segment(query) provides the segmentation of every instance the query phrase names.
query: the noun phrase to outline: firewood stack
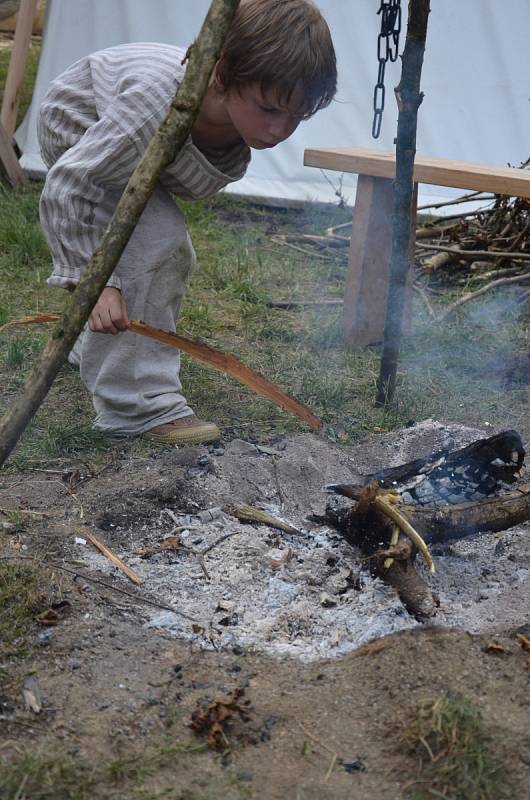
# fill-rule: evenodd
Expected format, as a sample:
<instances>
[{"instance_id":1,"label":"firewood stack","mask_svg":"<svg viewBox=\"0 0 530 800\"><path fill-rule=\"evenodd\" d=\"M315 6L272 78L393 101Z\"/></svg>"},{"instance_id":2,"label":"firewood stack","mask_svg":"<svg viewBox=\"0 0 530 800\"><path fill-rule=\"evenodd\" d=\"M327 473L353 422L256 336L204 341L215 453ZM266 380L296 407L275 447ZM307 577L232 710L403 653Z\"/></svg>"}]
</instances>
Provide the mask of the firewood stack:
<instances>
[{"instance_id":1,"label":"firewood stack","mask_svg":"<svg viewBox=\"0 0 530 800\"><path fill-rule=\"evenodd\" d=\"M417 274L424 274L431 279L447 277L467 284L470 277L487 280L503 278L527 274L530 255L530 203L528 199L507 197L502 195L486 196L478 192L461 196L455 203L462 204L462 211L448 216L436 216L426 225L416 230L416 258ZM485 202L484 206L478 211L466 211L466 203ZM530 168L530 159L520 167Z\"/></svg>"}]
</instances>

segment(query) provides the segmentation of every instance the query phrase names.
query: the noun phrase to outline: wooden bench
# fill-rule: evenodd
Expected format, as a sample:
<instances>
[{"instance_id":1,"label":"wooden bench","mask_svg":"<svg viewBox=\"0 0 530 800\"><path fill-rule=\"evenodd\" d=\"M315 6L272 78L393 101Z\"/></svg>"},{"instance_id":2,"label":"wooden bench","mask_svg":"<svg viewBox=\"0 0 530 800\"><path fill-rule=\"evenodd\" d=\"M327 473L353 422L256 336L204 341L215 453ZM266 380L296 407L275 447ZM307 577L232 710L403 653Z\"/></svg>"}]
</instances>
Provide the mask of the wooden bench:
<instances>
[{"instance_id":1,"label":"wooden bench","mask_svg":"<svg viewBox=\"0 0 530 800\"><path fill-rule=\"evenodd\" d=\"M358 180L344 299L343 338L345 346L351 349L358 349L383 340L389 282L389 267L391 248L393 201L393 181L395 177L395 153L361 148L316 148L304 150L304 164L311 167L358 174ZM416 155L414 171L415 187L412 226L415 231L417 184L424 183L512 196L530 197L530 170L491 166ZM412 267L409 271L409 286L413 280Z\"/></svg>"}]
</instances>

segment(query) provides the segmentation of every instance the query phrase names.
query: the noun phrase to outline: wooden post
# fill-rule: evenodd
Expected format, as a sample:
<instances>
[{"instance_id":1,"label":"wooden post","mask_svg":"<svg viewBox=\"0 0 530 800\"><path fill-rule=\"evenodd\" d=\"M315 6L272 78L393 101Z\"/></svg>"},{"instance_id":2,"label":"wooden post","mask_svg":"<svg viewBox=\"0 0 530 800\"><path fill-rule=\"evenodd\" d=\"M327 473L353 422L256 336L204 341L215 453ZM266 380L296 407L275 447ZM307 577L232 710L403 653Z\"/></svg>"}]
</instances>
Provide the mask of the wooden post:
<instances>
[{"instance_id":1,"label":"wooden post","mask_svg":"<svg viewBox=\"0 0 530 800\"><path fill-rule=\"evenodd\" d=\"M21 87L24 75L38 0L21 0L17 18L14 41L4 91L0 119L10 141L15 130Z\"/></svg>"},{"instance_id":2,"label":"wooden post","mask_svg":"<svg viewBox=\"0 0 530 800\"><path fill-rule=\"evenodd\" d=\"M38 362L25 384L23 391L0 422L0 466L4 463L30 420L44 399L63 363L75 342L123 252L148 201L157 184L161 172L175 157L187 139L197 116L215 64L221 52L223 43L239 4L239 0L213 0L198 37L188 51L188 64L183 80L174 97L167 115L149 144L141 160L131 176L107 229L70 299L63 317L54 328Z\"/></svg>"},{"instance_id":3,"label":"wooden post","mask_svg":"<svg viewBox=\"0 0 530 800\"><path fill-rule=\"evenodd\" d=\"M349 349L358 349L382 341L384 327L383 322L388 293L388 270L391 248L391 218L394 199L393 180L359 174L350 243L349 264L346 278L342 327L344 345Z\"/></svg>"},{"instance_id":4,"label":"wooden post","mask_svg":"<svg viewBox=\"0 0 530 800\"><path fill-rule=\"evenodd\" d=\"M14 188L21 188L27 184L27 180L21 168L10 138L4 128L0 121L0 161L3 168L9 181Z\"/></svg>"},{"instance_id":5,"label":"wooden post","mask_svg":"<svg viewBox=\"0 0 530 800\"><path fill-rule=\"evenodd\" d=\"M403 55L401 80L395 91L399 110L396 146L396 172L390 283L382 359L377 390L376 405L385 405L393 400L395 390L397 369L401 341L406 292L406 283L410 264L411 224L414 208L414 162L416 147L417 113L423 97L420 91L421 70L424 56L430 0L409 0L406 43Z\"/></svg>"}]
</instances>

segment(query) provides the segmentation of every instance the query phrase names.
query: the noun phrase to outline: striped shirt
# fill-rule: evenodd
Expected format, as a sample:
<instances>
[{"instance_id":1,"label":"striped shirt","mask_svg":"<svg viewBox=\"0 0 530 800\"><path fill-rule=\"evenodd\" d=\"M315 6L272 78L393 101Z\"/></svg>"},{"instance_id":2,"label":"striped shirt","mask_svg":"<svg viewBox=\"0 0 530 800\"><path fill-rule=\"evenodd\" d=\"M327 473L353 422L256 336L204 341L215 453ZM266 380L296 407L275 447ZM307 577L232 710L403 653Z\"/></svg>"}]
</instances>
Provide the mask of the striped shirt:
<instances>
[{"instance_id":1,"label":"striped shirt","mask_svg":"<svg viewBox=\"0 0 530 800\"><path fill-rule=\"evenodd\" d=\"M53 273L47 283L64 287L77 283L84 268L98 245L116 206L116 202L154 134L165 117L185 70L183 49L158 43L136 43L123 45L97 52L76 62L52 83L41 105L38 132L42 156L49 169L41 200L40 217L53 259ZM161 174L160 183L175 196L187 199L206 198L243 176L250 160L250 149L242 142L228 148L210 148L201 152L189 138L174 160ZM119 279L113 275L107 284L119 287Z\"/></svg>"}]
</instances>

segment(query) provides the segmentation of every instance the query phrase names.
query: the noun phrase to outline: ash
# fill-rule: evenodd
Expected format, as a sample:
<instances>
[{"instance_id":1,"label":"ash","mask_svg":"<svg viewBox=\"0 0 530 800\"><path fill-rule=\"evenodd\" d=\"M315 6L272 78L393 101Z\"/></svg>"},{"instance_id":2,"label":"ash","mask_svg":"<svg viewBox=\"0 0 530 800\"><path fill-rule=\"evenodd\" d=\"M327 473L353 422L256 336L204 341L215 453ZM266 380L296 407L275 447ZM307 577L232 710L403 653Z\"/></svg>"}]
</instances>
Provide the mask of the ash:
<instances>
[{"instance_id":1,"label":"ash","mask_svg":"<svg viewBox=\"0 0 530 800\"><path fill-rule=\"evenodd\" d=\"M394 591L367 573L359 553L332 530L307 521L310 514L322 514L329 496L322 489L328 483L360 482L366 474L425 455L441 447L461 447L494 431L478 430L428 420L413 427L385 435L372 435L355 446L338 446L309 433L288 437L276 447L261 447L237 439L224 448L194 448L188 455L187 482L181 482L175 498L140 526L124 524L127 544L118 554L143 578L142 593L191 616L196 624L170 611L146 610L145 624L209 648L246 648L307 661L340 656L369 641L419 624L407 613ZM482 534L432 549L438 573L425 579L440 596L441 606L433 624L466 629L470 632L506 632L524 624L530 601L530 526L525 524L497 534ZM240 503L252 504L296 527L300 533L286 533L261 525L243 524L220 508ZM182 468L185 452L175 450L163 455L156 471L152 467L149 480L167 484L168 474ZM107 560L91 551L90 560L101 572L116 572ZM176 549L159 549L169 535L178 537ZM193 491L187 500L182 493L187 485ZM139 554L158 550L146 558Z\"/></svg>"}]
</instances>

